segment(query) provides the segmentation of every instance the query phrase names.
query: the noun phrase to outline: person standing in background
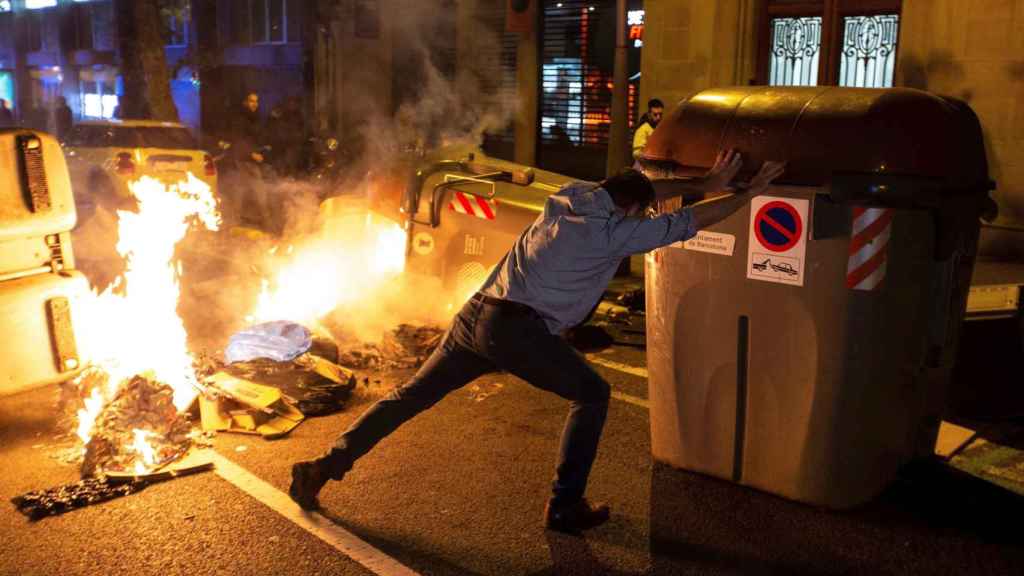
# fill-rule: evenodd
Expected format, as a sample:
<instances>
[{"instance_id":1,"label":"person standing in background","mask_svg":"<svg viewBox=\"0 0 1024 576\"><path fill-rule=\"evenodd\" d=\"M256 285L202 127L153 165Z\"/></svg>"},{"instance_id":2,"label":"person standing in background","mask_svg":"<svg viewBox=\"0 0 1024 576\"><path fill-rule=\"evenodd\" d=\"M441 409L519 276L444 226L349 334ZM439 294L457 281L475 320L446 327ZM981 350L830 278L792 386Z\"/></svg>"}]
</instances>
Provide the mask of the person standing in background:
<instances>
[{"instance_id":1,"label":"person standing in background","mask_svg":"<svg viewBox=\"0 0 1024 576\"><path fill-rule=\"evenodd\" d=\"M65 97L60 97L58 106L55 111L56 131L58 139L62 140L69 135L73 124L73 114L71 109L68 105L67 101Z\"/></svg>"},{"instance_id":2,"label":"person standing in background","mask_svg":"<svg viewBox=\"0 0 1024 576\"><path fill-rule=\"evenodd\" d=\"M632 155L635 160L639 158L645 146L650 135L657 126L663 116L664 106L661 100L656 98L649 100L647 112L641 117L641 121L634 134L632 149Z\"/></svg>"},{"instance_id":3,"label":"person standing in background","mask_svg":"<svg viewBox=\"0 0 1024 576\"><path fill-rule=\"evenodd\" d=\"M4 99L0 99L0 128L9 127L14 126L15 122L13 112L8 105L8 101Z\"/></svg>"}]
</instances>

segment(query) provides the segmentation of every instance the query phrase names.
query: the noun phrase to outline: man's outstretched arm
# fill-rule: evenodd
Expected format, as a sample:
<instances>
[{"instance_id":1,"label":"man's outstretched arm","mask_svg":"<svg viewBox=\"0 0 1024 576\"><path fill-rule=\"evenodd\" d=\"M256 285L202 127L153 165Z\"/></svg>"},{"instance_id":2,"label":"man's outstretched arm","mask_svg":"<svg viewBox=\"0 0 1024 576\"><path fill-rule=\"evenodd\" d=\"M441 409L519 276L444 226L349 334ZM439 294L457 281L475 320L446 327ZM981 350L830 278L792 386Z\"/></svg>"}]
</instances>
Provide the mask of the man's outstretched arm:
<instances>
[{"instance_id":1,"label":"man's outstretched arm","mask_svg":"<svg viewBox=\"0 0 1024 576\"><path fill-rule=\"evenodd\" d=\"M758 173L750 182L747 191L706 201L695 205L649 218L625 219L623 229L628 228L628 238L622 245L622 253L627 254L640 254L690 237L697 231L720 221L732 214L747 203L751 198L766 191L771 181L783 172L784 164L776 162L766 162Z\"/></svg>"},{"instance_id":2,"label":"man's outstretched arm","mask_svg":"<svg viewBox=\"0 0 1024 576\"><path fill-rule=\"evenodd\" d=\"M701 202L690 207L695 226L699 230L715 224L723 220L741 208L753 198L764 193L772 181L783 173L785 167L785 163L768 161L764 163L759 171L750 182L748 191Z\"/></svg>"},{"instance_id":3,"label":"man's outstretched arm","mask_svg":"<svg viewBox=\"0 0 1024 576\"><path fill-rule=\"evenodd\" d=\"M742 159L739 153L732 149L719 151L713 166L704 176L685 178L678 178L652 179L652 184L655 190L655 200L660 201L682 196L690 198L703 196L714 192L727 191L727 187L742 165Z\"/></svg>"}]
</instances>

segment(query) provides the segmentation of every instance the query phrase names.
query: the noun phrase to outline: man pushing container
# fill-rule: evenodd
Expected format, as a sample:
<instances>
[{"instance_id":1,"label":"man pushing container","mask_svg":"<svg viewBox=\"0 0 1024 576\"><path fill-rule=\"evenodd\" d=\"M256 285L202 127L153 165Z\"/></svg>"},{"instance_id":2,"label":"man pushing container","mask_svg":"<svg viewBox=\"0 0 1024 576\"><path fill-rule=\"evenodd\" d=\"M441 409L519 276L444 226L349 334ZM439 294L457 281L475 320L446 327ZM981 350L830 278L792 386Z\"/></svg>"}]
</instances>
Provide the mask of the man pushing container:
<instances>
[{"instance_id":1,"label":"man pushing container","mask_svg":"<svg viewBox=\"0 0 1024 576\"><path fill-rule=\"evenodd\" d=\"M438 347L412 378L367 409L322 457L293 464L290 496L305 509L318 508L317 494L329 479L341 480L353 463L406 421L437 403L447 394L490 372L505 371L571 402L562 437L551 496L543 513L545 527L571 534L600 525L609 518L609 506L587 501L585 490L606 417L610 392L609 384L560 336L569 328L582 322L599 301L623 258L685 240L734 213L762 192L784 171L782 163L766 162L743 191L654 216L646 212L652 202L695 192L701 194L727 190L742 163L738 152L722 151L705 177L651 181L641 172L629 168L601 182L572 182L547 199L543 213L526 229L488 277L482 288L463 305Z\"/></svg>"}]
</instances>

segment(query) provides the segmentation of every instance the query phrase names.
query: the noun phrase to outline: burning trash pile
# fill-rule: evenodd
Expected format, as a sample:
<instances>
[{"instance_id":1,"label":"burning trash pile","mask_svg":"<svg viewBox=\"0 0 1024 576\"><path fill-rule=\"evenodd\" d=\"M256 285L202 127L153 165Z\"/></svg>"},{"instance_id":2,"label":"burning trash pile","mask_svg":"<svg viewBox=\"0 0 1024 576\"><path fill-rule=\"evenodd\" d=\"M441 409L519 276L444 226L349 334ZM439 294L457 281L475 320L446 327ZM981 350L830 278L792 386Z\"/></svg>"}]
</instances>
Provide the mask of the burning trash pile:
<instances>
[{"instance_id":1,"label":"burning trash pile","mask_svg":"<svg viewBox=\"0 0 1024 576\"><path fill-rule=\"evenodd\" d=\"M33 520L135 492L149 484L213 468L209 452L212 434L219 431L255 434L271 440L285 435L307 417L338 412L350 398L357 380L351 369L386 370L419 366L439 343L443 333L437 328L400 324L375 344L356 337L341 351L320 321L330 314L353 319L359 312L386 308L366 299L381 295L404 270L404 233L391 221L377 222L367 212L347 211L315 239L275 255L282 261L273 278L263 278L263 290L246 320L249 326L233 335L222 357L190 354L187 334L178 310L182 270L175 260L175 247L191 228L215 231L219 225L215 198L203 182L189 175L188 180L171 186L145 177L129 185L139 210L119 212L117 249L126 262L124 274L103 292L93 294L77 307L76 337L91 364L64 388L65 412L71 415L80 447L74 457L79 464L83 481L12 499L19 510ZM391 321L378 318L373 330Z\"/></svg>"},{"instance_id":2,"label":"burning trash pile","mask_svg":"<svg viewBox=\"0 0 1024 576\"><path fill-rule=\"evenodd\" d=\"M29 518L38 518L136 491L150 482L168 477L152 474L180 459L193 447L195 436L182 410L191 405L199 389L192 358L187 349L185 331L177 312L179 271L172 263L176 245L193 225L215 230L219 224L214 196L205 183L189 174L186 180L169 186L146 176L128 185L137 203L137 211L119 210L117 250L125 260L125 274L102 292L76 302L76 338L91 365L65 387L64 398L78 400L65 408L75 413L77 437L81 440L81 469L85 482L14 498L14 502ZM209 469L209 463L192 466L192 470Z\"/></svg>"},{"instance_id":3,"label":"burning trash pile","mask_svg":"<svg viewBox=\"0 0 1024 576\"><path fill-rule=\"evenodd\" d=\"M336 357L336 349L330 341L321 340L314 351L312 333L305 327L294 322L276 321L252 326L232 336L225 351L226 363L204 380L205 393L198 398L203 430L211 431L230 431L259 434L269 439L281 437L300 423L306 415L314 416L328 414L341 410L355 386L355 374L326 357Z\"/></svg>"},{"instance_id":4,"label":"burning trash pile","mask_svg":"<svg viewBox=\"0 0 1024 576\"><path fill-rule=\"evenodd\" d=\"M149 471L181 457L191 448L193 437L191 424L177 409L173 402L174 390L169 386L155 380L151 374L133 376L119 388L115 397L103 407L94 423L91 437L87 444L81 469L83 477L91 477L100 474L125 474L144 475ZM109 375L91 366L79 378L81 387L91 389L97 386L104 386L105 382L96 382L89 385L86 381L106 379Z\"/></svg>"}]
</instances>

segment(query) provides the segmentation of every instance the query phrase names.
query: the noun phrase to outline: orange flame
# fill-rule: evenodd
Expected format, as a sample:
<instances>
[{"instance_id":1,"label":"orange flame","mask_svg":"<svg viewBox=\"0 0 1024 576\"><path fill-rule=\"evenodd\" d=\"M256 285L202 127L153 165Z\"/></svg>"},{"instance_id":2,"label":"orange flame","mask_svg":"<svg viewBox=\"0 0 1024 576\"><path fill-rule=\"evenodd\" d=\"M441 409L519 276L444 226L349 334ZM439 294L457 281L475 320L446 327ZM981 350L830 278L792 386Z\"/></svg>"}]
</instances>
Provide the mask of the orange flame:
<instances>
[{"instance_id":1,"label":"orange flame","mask_svg":"<svg viewBox=\"0 0 1024 576\"><path fill-rule=\"evenodd\" d=\"M134 452L138 453L139 457L135 462L134 467L135 474L141 475L147 473L157 462L156 452L147 439L155 434L150 431L138 429L133 429L134 440L131 447Z\"/></svg>"},{"instance_id":2,"label":"orange flame","mask_svg":"<svg viewBox=\"0 0 1024 576\"><path fill-rule=\"evenodd\" d=\"M403 273L405 260L406 238L404 230L395 222L368 212L360 202L352 199L331 199L322 210L325 220L319 234L297 245L289 245L285 250L271 249L269 256L279 260L272 279L265 279L254 310L246 319L251 322L286 320L312 325L340 306L364 303L372 304L379 291Z\"/></svg>"},{"instance_id":3,"label":"orange flame","mask_svg":"<svg viewBox=\"0 0 1024 576\"><path fill-rule=\"evenodd\" d=\"M117 250L127 261L123 294L114 294L120 283L99 294L91 295L76 308L82 320L76 321L77 339L81 343L83 356L104 369L110 376L107 390L93 390L84 410L79 413L78 435L87 443L95 419L105 403L115 396L118 385L133 375L151 371L156 379L174 388L174 404L180 410L186 408L197 394L196 379L187 345L185 329L177 313L180 272L173 263L175 246L184 236L194 221L214 231L219 225L216 201L208 185L190 173L185 180L169 186L146 175L128 185L138 204L138 212L119 211L119 239Z\"/></svg>"}]
</instances>

